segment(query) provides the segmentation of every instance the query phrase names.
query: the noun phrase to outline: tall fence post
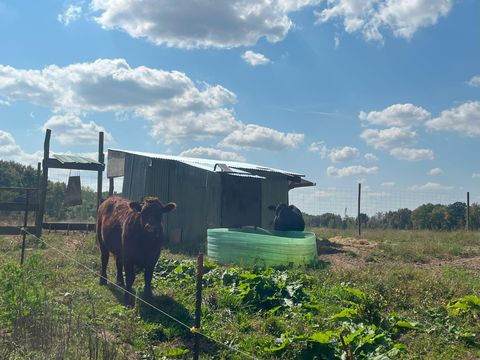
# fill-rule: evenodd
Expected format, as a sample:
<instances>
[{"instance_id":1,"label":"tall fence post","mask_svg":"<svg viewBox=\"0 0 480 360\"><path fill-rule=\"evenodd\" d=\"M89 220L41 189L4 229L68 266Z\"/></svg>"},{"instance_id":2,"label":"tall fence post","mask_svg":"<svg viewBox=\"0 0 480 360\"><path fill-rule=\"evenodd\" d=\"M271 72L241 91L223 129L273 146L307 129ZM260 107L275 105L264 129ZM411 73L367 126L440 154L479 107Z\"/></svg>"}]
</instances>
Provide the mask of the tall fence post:
<instances>
[{"instance_id":1,"label":"tall fence post","mask_svg":"<svg viewBox=\"0 0 480 360\"><path fill-rule=\"evenodd\" d=\"M470 229L470 194L471 193L467 192L467 199L466 216L466 231L468 232Z\"/></svg>"},{"instance_id":2,"label":"tall fence post","mask_svg":"<svg viewBox=\"0 0 480 360\"><path fill-rule=\"evenodd\" d=\"M97 177L97 210L100 205L102 197L102 189L103 171L99 169ZM103 132L99 132L99 139L98 158L98 162L102 164L104 164L104 134Z\"/></svg>"},{"instance_id":3,"label":"tall fence post","mask_svg":"<svg viewBox=\"0 0 480 360\"><path fill-rule=\"evenodd\" d=\"M196 297L195 318L194 341L194 350L193 359L198 360L199 358L200 346L199 348L200 336L197 331L200 331L201 323L201 314L202 294L203 272L204 272L203 263L203 253L200 253L197 258L197 268Z\"/></svg>"},{"instance_id":4,"label":"tall fence post","mask_svg":"<svg viewBox=\"0 0 480 360\"><path fill-rule=\"evenodd\" d=\"M358 236L361 236L361 183L359 183L358 186L358 210L357 214L358 226Z\"/></svg>"},{"instance_id":5,"label":"tall fence post","mask_svg":"<svg viewBox=\"0 0 480 360\"><path fill-rule=\"evenodd\" d=\"M28 215L29 203L30 191L28 188L26 191L26 195L25 210L23 227L22 232L22 242L21 255L20 264L23 265L24 261L25 248L26 242L26 234L28 222Z\"/></svg>"},{"instance_id":6,"label":"tall fence post","mask_svg":"<svg viewBox=\"0 0 480 360\"><path fill-rule=\"evenodd\" d=\"M47 128L44 143L44 154L42 166L43 171L41 185L39 189L39 205L36 220L36 236L41 237L44 215L46 198L46 194L48 185L48 165L50 144L51 130Z\"/></svg>"}]
</instances>

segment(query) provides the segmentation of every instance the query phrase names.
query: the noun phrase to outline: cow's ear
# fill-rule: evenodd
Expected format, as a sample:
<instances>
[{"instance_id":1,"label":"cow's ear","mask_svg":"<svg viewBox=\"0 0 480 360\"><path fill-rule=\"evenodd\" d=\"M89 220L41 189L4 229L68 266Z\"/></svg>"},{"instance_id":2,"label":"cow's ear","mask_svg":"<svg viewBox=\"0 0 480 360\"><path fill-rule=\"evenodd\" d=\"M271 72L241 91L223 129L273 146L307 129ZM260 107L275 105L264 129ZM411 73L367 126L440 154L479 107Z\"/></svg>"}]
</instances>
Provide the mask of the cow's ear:
<instances>
[{"instance_id":1,"label":"cow's ear","mask_svg":"<svg viewBox=\"0 0 480 360\"><path fill-rule=\"evenodd\" d=\"M164 205L163 210L163 212L168 212L172 211L176 209L176 203L171 202Z\"/></svg>"},{"instance_id":2,"label":"cow's ear","mask_svg":"<svg viewBox=\"0 0 480 360\"><path fill-rule=\"evenodd\" d=\"M139 212L140 213L142 209L142 207L140 203L139 202L135 202L131 201L129 205L131 209L135 211L135 212Z\"/></svg>"},{"instance_id":3,"label":"cow's ear","mask_svg":"<svg viewBox=\"0 0 480 360\"><path fill-rule=\"evenodd\" d=\"M272 205L268 206L268 209L272 211L275 211L276 210L276 206L275 205Z\"/></svg>"}]
</instances>

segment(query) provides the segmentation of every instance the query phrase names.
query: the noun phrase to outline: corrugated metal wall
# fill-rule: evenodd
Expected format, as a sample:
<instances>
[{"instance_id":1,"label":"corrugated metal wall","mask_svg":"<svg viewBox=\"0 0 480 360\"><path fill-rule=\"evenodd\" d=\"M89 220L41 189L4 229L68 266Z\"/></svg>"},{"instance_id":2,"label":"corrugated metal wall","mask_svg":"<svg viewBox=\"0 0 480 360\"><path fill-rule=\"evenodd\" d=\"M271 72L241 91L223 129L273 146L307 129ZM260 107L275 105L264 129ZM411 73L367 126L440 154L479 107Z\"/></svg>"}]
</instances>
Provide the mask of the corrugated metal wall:
<instances>
[{"instance_id":1,"label":"corrugated metal wall","mask_svg":"<svg viewBox=\"0 0 480 360\"><path fill-rule=\"evenodd\" d=\"M146 183L147 169L151 163L151 159L145 157L129 154L125 154L125 172L123 184L123 188L122 192L124 197L131 200L138 201L142 200L145 195L146 191Z\"/></svg>"},{"instance_id":2,"label":"corrugated metal wall","mask_svg":"<svg viewBox=\"0 0 480 360\"><path fill-rule=\"evenodd\" d=\"M200 245L204 243L207 227L215 227L219 225L220 209L220 182L219 175L175 161L154 159L151 166L147 172L147 184L146 188L149 195L157 196L163 201L174 201L177 205L177 209L165 216L165 222L164 227L171 247L182 248L192 251L198 250Z\"/></svg>"}]
</instances>

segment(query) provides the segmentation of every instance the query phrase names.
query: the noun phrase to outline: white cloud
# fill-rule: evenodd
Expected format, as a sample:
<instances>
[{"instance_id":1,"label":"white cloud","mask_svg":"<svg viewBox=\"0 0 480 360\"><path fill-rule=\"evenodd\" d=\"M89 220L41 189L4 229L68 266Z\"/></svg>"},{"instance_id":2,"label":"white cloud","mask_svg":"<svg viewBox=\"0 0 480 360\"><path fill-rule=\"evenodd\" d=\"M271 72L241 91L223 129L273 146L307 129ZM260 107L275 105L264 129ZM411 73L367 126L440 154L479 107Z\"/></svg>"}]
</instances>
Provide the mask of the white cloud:
<instances>
[{"instance_id":1,"label":"white cloud","mask_svg":"<svg viewBox=\"0 0 480 360\"><path fill-rule=\"evenodd\" d=\"M112 135L103 128L92 121L88 122L83 122L78 116L71 114L67 114L65 115L54 115L44 124L43 131L50 129L56 133L55 137L60 143L65 145L72 144L87 144L98 143L98 133L103 130L104 134L104 141L107 143L112 141Z\"/></svg>"},{"instance_id":2,"label":"white cloud","mask_svg":"<svg viewBox=\"0 0 480 360\"><path fill-rule=\"evenodd\" d=\"M479 87L480 85L480 75L474 75L467 83L467 84L473 87Z\"/></svg>"},{"instance_id":3,"label":"white cloud","mask_svg":"<svg viewBox=\"0 0 480 360\"><path fill-rule=\"evenodd\" d=\"M308 151L312 152L317 153L323 158L328 157L334 163L350 161L354 160L360 156L360 152L357 148L349 146L345 146L336 148L328 149L324 141L314 142L308 147Z\"/></svg>"},{"instance_id":4,"label":"white cloud","mask_svg":"<svg viewBox=\"0 0 480 360\"><path fill-rule=\"evenodd\" d=\"M407 127L421 124L430 118L431 114L421 107L418 107L408 103L406 104L394 104L381 111L372 111L368 113L361 111L359 115L360 120L367 122L374 125L381 125L389 127Z\"/></svg>"},{"instance_id":5,"label":"white cloud","mask_svg":"<svg viewBox=\"0 0 480 360\"><path fill-rule=\"evenodd\" d=\"M256 149L279 150L290 149L298 147L304 141L304 135L297 133L285 133L269 128L251 124L248 124L235 130L219 143L219 146L223 147L227 147L235 149Z\"/></svg>"},{"instance_id":6,"label":"white cloud","mask_svg":"<svg viewBox=\"0 0 480 360\"><path fill-rule=\"evenodd\" d=\"M0 65L0 99L10 102L25 101L36 105L49 107L58 113L107 112L119 112L132 113L135 117L149 120L152 125L151 136L169 143L183 139L196 140L214 136L225 136L243 125L236 119L232 106L236 101L236 95L222 86L205 84L197 85L185 74L177 71L167 71L141 66L132 69L124 59L99 59L91 63L78 63L63 67L52 65L40 70L26 70Z\"/></svg>"},{"instance_id":7,"label":"white cloud","mask_svg":"<svg viewBox=\"0 0 480 360\"><path fill-rule=\"evenodd\" d=\"M363 174L374 174L378 173L378 167L370 167L356 166L352 166L341 168L336 168L330 165L327 169L327 174L328 176L339 177L344 177Z\"/></svg>"},{"instance_id":8,"label":"white cloud","mask_svg":"<svg viewBox=\"0 0 480 360\"><path fill-rule=\"evenodd\" d=\"M453 188L454 187L442 185L438 183L432 182L427 182L426 184L422 185L415 185L408 188L410 190L418 191L419 190L449 190Z\"/></svg>"},{"instance_id":9,"label":"white cloud","mask_svg":"<svg viewBox=\"0 0 480 360\"><path fill-rule=\"evenodd\" d=\"M288 12L298 10L303 7L318 2L310 0L242 0L218 1L183 1L161 0L91 0L91 7L98 15L94 20L107 30L120 29L135 38L145 38L155 44L181 48L206 48L210 47L229 48L254 45L260 38L265 38L270 42L277 42L283 40L294 24L288 16Z\"/></svg>"},{"instance_id":10,"label":"white cloud","mask_svg":"<svg viewBox=\"0 0 480 360\"><path fill-rule=\"evenodd\" d=\"M366 153L364 156L365 160L369 161L370 162L378 161L378 157L371 153Z\"/></svg>"},{"instance_id":11,"label":"white cloud","mask_svg":"<svg viewBox=\"0 0 480 360\"><path fill-rule=\"evenodd\" d=\"M417 135L416 132L407 128L391 127L393 128L382 129L384 130L371 129L367 129L362 132L360 136L368 145L372 146L376 149L390 149L410 145Z\"/></svg>"},{"instance_id":12,"label":"white cloud","mask_svg":"<svg viewBox=\"0 0 480 360\"><path fill-rule=\"evenodd\" d=\"M334 45L335 49L338 49L340 45L340 37L337 33L334 38Z\"/></svg>"},{"instance_id":13,"label":"white cloud","mask_svg":"<svg viewBox=\"0 0 480 360\"><path fill-rule=\"evenodd\" d=\"M186 150L181 153L180 156L189 157L201 158L225 160L238 161L242 162L246 160L244 157L233 152L223 151L218 149L205 147L196 147L191 149Z\"/></svg>"},{"instance_id":14,"label":"white cloud","mask_svg":"<svg viewBox=\"0 0 480 360\"><path fill-rule=\"evenodd\" d=\"M433 168L429 171L429 175L434 176L440 175L445 173L444 172L441 168L440 168Z\"/></svg>"},{"instance_id":15,"label":"white cloud","mask_svg":"<svg viewBox=\"0 0 480 360\"><path fill-rule=\"evenodd\" d=\"M453 0L350 0L328 0L325 8L315 13L318 18L317 23L323 23L337 19L342 19L344 28L346 32L351 33L360 32L367 41L378 41L383 42L384 38L383 31L386 29L392 31L394 36L400 38L411 39L415 32L421 28L436 24L439 18L448 14L453 6Z\"/></svg>"},{"instance_id":16,"label":"white cloud","mask_svg":"<svg viewBox=\"0 0 480 360\"><path fill-rule=\"evenodd\" d=\"M434 158L434 154L432 150L428 149L405 148L395 148L390 151L391 155L400 160L413 161L427 160L431 160Z\"/></svg>"},{"instance_id":17,"label":"white cloud","mask_svg":"<svg viewBox=\"0 0 480 360\"><path fill-rule=\"evenodd\" d=\"M384 182L380 185L383 187L392 187L396 185L396 183L394 182Z\"/></svg>"},{"instance_id":18,"label":"white cloud","mask_svg":"<svg viewBox=\"0 0 480 360\"><path fill-rule=\"evenodd\" d=\"M331 149L328 154L328 156L332 162L344 162L353 160L359 157L360 153L360 152L357 148L348 146L343 147Z\"/></svg>"},{"instance_id":19,"label":"white cloud","mask_svg":"<svg viewBox=\"0 0 480 360\"><path fill-rule=\"evenodd\" d=\"M80 5L76 5L70 4L65 10L62 14L58 14L57 19L60 22L64 25L67 26L79 19L82 13L82 8Z\"/></svg>"},{"instance_id":20,"label":"white cloud","mask_svg":"<svg viewBox=\"0 0 480 360\"><path fill-rule=\"evenodd\" d=\"M308 151L320 154L321 157L324 158L327 156L328 152L327 146L326 146L325 142L321 141L322 142L314 142L309 146Z\"/></svg>"},{"instance_id":21,"label":"white cloud","mask_svg":"<svg viewBox=\"0 0 480 360\"><path fill-rule=\"evenodd\" d=\"M462 104L454 108L442 111L439 117L429 120L425 125L430 129L438 131L453 131L469 137L476 137L480 136L480 101L471 101Z\"/></svg>"},{"instance_id":22,"label":"white cloud","mask_svg":"<svg viewBox=\"0 0 480 360\"><path fill-rule=\"evenodd\" d=\"M8 132L0 130L0 159L10 161L8 160L19 162L25 164L34 165L43 158L43 152L38 151L34 154L30 154L23 151L19 145L17 144L12 135Z\"/></svg>"},{"instance_id":23,"label":"white cloud","mask_svg":"<svg viewBox=\"0 0 480 360\"><path fill-rule=\"evenodd\" d=\"M246 62L252 66L264 65L270 63L270 59L269 59L262 54L260 53L256 53L250 50L247 51L242 54L242 57Z\"/></svg>"},{"instance_id":24,"label":"white cloud","mask_svg":"<svg viewBox=\"0 0 480 360\"><path fill-rule=\"evenodd\" d=\"M472 176L472 178L480 178L480 173L473 173Z\"/></svg>"}]
</instances>

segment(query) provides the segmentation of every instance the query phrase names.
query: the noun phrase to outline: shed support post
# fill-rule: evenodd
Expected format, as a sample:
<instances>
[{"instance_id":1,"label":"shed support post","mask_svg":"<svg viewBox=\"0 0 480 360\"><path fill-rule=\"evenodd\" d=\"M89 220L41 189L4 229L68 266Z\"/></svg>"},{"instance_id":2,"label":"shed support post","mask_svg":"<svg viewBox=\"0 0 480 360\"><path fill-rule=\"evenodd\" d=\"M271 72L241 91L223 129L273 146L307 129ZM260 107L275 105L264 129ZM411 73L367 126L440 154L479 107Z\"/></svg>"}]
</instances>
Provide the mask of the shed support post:
<instances>
[{"instance_id":1,"label":"shed support post","mask_svg":"<svg viewBox=\"0 0 480 360\"><path fill-rule=\"evenodd\" d=\"M114 178L112 177L110 178L109 179L109 197L113 195L114 191Z\"/></svg>"},{"instance_id":2,"label":"shed support post","mask_svg":"<svg viewBox=\"0 0 480 360\"><path fill-rule=\"evenodd\" d=\"M38 211L36 215L36 236L41 237L42 232L42 228L44 216L46 197L47 188L48 184L48 162L49 158L50 144L51 130L47 128L44 143L44 154L42 166L43 172L39 189L39 204Z\"/></svg>"}]
</instances>

